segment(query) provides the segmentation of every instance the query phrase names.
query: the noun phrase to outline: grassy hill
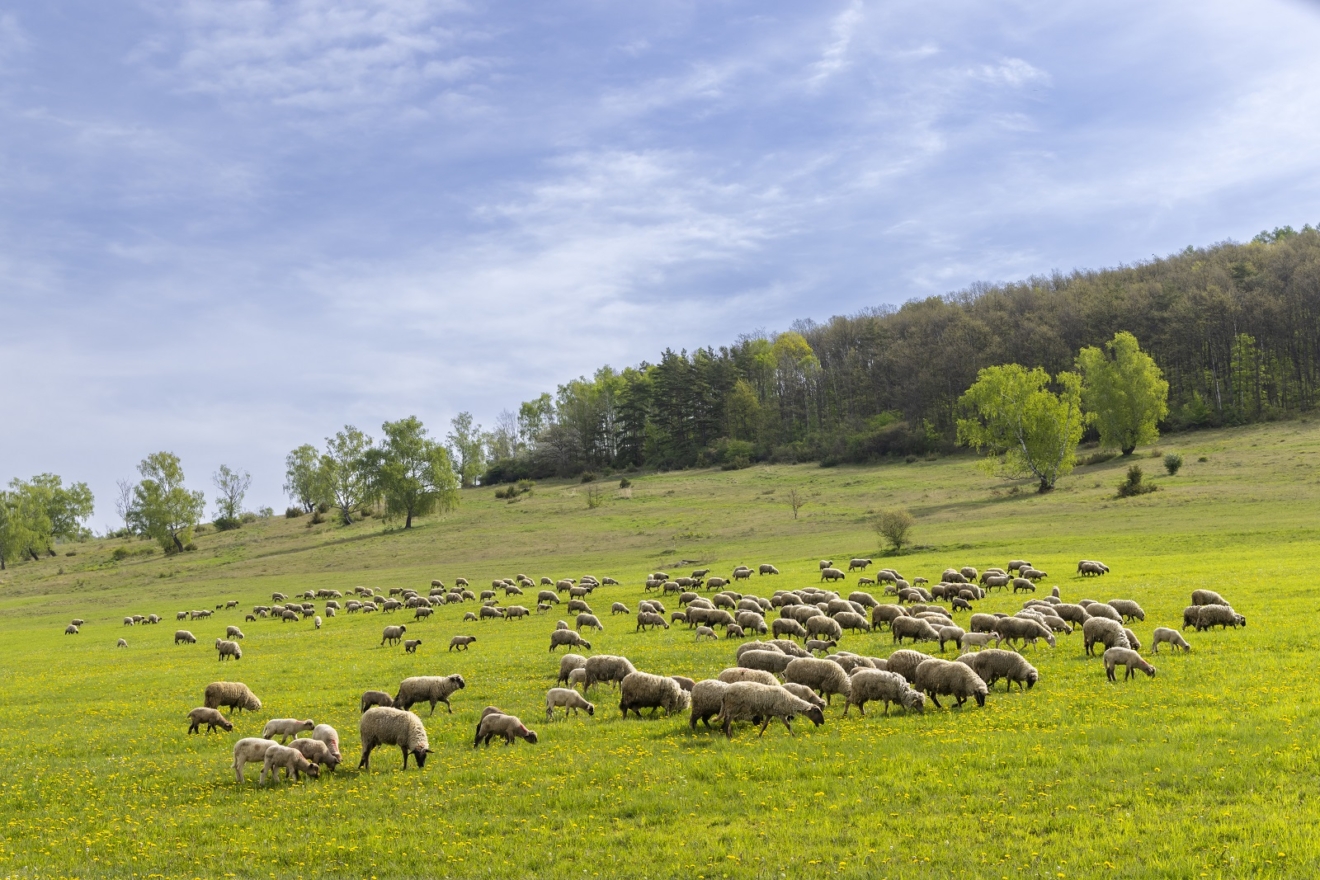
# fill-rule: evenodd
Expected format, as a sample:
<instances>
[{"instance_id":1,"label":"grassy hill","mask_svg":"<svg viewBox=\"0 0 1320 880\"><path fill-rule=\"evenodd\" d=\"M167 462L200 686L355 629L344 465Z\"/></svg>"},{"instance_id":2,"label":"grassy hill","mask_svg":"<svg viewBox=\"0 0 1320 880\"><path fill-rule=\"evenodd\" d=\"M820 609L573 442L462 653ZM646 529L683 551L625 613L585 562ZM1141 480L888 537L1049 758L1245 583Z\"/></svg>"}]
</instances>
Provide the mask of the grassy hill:
<instances>
[{"instance_id":1,"label":"grassy hill","mask_svg":"<svg viewBox=\"0 0 1320 880\"><path fill-rule=\"evenodd\" d=\"M653 876L660 877L901 876L961 873L973 876L1304 875L1320 871L1316 773L1315 598L1309 570L1320 549L1320 427L1305 421L1169 437L1161 450L1183 453L1184 470L1169 478L1156 458L1139 460L1160 491L1132 500L1113 499L1128 461L1082 467L1046 497L984 476L969 457L870 467L775 466L640 476L589 510L584 485L544 482L513 504L470 489L456 513L403 532L373 519L348 528L280 518L198 538L196 553L129 555L150 545L109 539L60 549L76 553L0 574L0 876ZM1084 657L1079 633L1027 653L1042 682L1024 695L997 688L984 707L842 717L837 700L820 729L799 718L794 733L736 728L734 738L687 728L687 717L620 721L615 692L594 688L595 717L545 723L544 690L553 685L559 657L546 651L556 612L521 621L461 622L474 603L440 608L428 622L341 614L316 632L310 623L243 622L244 612L281 590L417 587L466 576L478 590L500 576L612 576L622 582L589 598L606 627L592 651L625 654L644 670L705 678L732 664L736 642L696 643L686 628L636 634L630 617L608 617L613 600L635 609L647 571L774 562L783 573L738 588L757 596L818 582L817 560L858 555L934 580L947 565L999 566L1020 555L1048 572L1066 600L1136 598L1148 615L1134 630L1147 645L1154 626L1178 626L1192 589L1221 591L1250 622L1245 630L1190 634L1191 655L1157 657L1158 677L1108 684L1099 659ZM406 675L462 673L469 685L426 723L434 754L424 770L400 772L398 751L377 752L371 773L358 773L357 701L363 689L393 690ZM272 718L294 716L335 725L348 762L332 777L263 789L233 780L231 744ZM244 680L266 704L256 716L238 715L233 734L187 737L185 716L216 679ZM493 703L540 732L541 744L473 750L470 737L481 708ZM869 514L900 505L917 515L916 551L882 561ZM232 600L241 608L187 624L200 644L174 647L174 612ZM244 627L243 660L220 665L209 643L232 622ZM416 656L378 646L386 623L405 623L424 643ZM883 657L893 649L888 632L844 637L841 649ZM1072 574L1079 558L1104 559L1113 573L1099 580ZM977 611L1015 611L1023 599L995 593ZM457 633L479 636L466 655L443 650ZM122 627L123 615L158 613L160 626ZM809 499L795 521L785 496L795 489ZM61 634L73 616L88 621L78 637Z\"/></svg>"}]
</instances>

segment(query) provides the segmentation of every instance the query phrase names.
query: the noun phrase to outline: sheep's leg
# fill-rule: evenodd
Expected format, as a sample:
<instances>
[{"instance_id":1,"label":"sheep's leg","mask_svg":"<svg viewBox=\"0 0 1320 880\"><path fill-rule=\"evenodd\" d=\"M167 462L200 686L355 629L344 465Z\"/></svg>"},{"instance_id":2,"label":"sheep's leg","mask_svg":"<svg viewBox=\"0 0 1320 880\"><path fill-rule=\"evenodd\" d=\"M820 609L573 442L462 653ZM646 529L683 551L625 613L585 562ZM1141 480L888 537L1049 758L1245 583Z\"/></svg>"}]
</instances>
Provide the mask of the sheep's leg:
<instances>
[{"instance_id":1,"label":"sheep's leg","mask_svg":"<svg viewBox=\"0 0 1320 880\"><path fill-rule=\"evenodd\" d=\"M402 752L403 760L403 770L407 770L409 752L406 746L400 746Z\"/></svg>"},{"instance_id":2,"label":"sheep's leg","mask_svg":"<svg viewBox=\"0 0 1320 880\"><path fill-rule=\"evenodd\" d=\"M359 769L365 768L369 770L369 757L371 752L374 748L374 743L370 744L364 744L362 757L359 764Z\"/></svg>"},{"instance_id":3,"label":"sheep's leg","mask_svg":"<svg viewBox=\"0 0 1320 880\"><path fill-rule=\"evenodd\" d=\"M933 691L928 691L928 694L936 708L943 708L939 702L937 697Z\"/></svg>"}]
</instances>

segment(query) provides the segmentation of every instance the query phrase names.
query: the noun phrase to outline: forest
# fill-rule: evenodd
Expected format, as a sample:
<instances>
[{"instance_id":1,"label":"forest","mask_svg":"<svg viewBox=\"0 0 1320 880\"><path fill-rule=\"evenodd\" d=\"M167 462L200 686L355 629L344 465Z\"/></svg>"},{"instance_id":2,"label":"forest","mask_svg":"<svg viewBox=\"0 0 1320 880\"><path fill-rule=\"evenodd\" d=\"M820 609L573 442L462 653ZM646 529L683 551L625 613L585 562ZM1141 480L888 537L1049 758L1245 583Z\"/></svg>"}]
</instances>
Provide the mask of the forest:
<instances>
[{"instance_id":1,"label":"forest","mask_svg":"<svg viewBox=\"0 0 1320 880\"><path fill-rule=\"evenodd\" d=\"M1320 363L1320 232L1310 226L1265 231L1247 243L1226 242L1112 269L1052 274L1004 284L976 284L964 291L817 321L806 319L771 337L744 335L725 347L661 352L655 362L617 370L603 365L591 378L581 377L501 415L494 430L484 433L484 484L612 469L706 466L741 467L757 461L867 462L894 456L919 456L954 448L960 399L985 367L1014 363L1054 374L1073 369L1080 349L1101 345L1122 330L1134 334L1169 382L1169 411L1160 429L1174 431L1269 421L1315 407Z\"/></svg>"}]
</instances>

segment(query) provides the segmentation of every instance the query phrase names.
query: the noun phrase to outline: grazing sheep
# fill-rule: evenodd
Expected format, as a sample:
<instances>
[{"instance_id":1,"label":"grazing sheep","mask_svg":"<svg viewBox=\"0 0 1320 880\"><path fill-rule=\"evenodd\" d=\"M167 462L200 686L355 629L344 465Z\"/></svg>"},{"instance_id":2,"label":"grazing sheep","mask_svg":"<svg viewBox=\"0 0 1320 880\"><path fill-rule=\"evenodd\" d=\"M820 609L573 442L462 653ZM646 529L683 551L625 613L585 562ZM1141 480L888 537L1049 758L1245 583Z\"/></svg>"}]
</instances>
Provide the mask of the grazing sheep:
<instances>
[{"instance_id":1,"label":"grazing sheep","mask_svg":"<svg viewBox=\"0 0 1320 880\"><path fill-rule=\"evenodd\" d=\"M116 648L127 648L128 646L126 639L122 638L118 638Z\"/></svg>"},{"instance_id":2,"label":"grazing sheep","mask_svg":"<svg viewBox=\"0 0 1320 880\"><path fill-rule=\"evenodd\" d=\"M64 631L64 635L74 635L79 634L79 626L71 623L67 625ZM177 639L176 642L177 645Z\"/></svg>"},{"instance_id":3,"label":"grazing sheep","mask_svg":"<svg viewBox=\"0 0 1320 880\"><path fill-rule=\"evenodd\" d=\"M939 634L928 621L920 618L906 616L893 619L891 624L892 642L901 644L905 638L910 638L914 641L939 641Z\"/></svg>"},{"instance_id":4,"label":"grazing sheep","mask_svg":"<svg viewBox=\"0 0 1320 880\"><path fill-rule=\"evenodd\" d=\"M837 640L842 638L842 627L838 621L825 615L819 615L808 619L805 628L808 635L813 636L831 638Z\"/></svg>"},{"instance_id":5,"label":"grazing sheep","mask_svg":"<svg viewBox=\"0 0 1320 880\"><path fill-rule=\"evenodd\" d=\"M310 732L315 728L315 723L312 719L302 720L287 718L269 720L263 729L262 738L271 739L282 736L281 743L286 745L290 738L295 738L299 732Z\"/></svg>"},{"instance_id":6,"label":"grazing sheep","mask_svg":"<svg viewBox=\"0 0 1320 880\"><path fill-rule=\"evenodd\" d=\"M969 666L984 680L988 688L1001 678L1006 679L1006 690L1011 690L1012 684L1017 683L1020 690L1031 689L1039 679L1039 672L1017 652L994 649L987 649L976 653L959 656L958 661Z\"/></svg>"},{"instance_id":7,"label":"grazing sheep","mask_svg":"<svg viewBox=\"0 0 1320 880\"><path fill-rule=\"evenodd\" d=\"M583 639L575 630L556 630L551 633L549 652L554 652L558 647L565 646L570 646L581 647L591 651L591 644Z\"/></svg>"},{"instance_id":8,"label":"grazing sheep","mask_svg":"<svg viewBox=\"0 0 1320 880\"><path fill-rule=\"evenodd\" d=\"M512 620L530 616L530 612L525 606L515 605L504 609L506 620Z\"/></svg>"},{"instance_id":9,"label":"grazing sheep","mask_svg":"<svg viewBox=\"0 0 1320 880\"><path fill-rule=\"evenodd\" d=\"M486 605L483 605L478 612L478 619L483 620L504 618L505 614L504 609Z\"/></svg>"},{"instance_id":10,"label":"grazing sheep","mask_svg":"<svg viewBox=\"0 0 1320 880\"><path fill-rule=\"evenodd\" d=\"M846 698L850 695L850 681L848 675L838 664L827 659L811 658L795 658L785 667L784 676L786 681L806 685L819 693L825 698L828 705L834 694L839 694Z\"/></svg>"},{"instance_id":11,"label":"grazing sheep","mask_svg":"<svg viewBox=\"0 0 1320 880\"><path fill-rule=\"evenodd\" d=\"M314 765L323 765L334 771L342 759L336 747L332 749L326 742L312 738L294 739L289 747L296 750L310 763Z\"/></svg>"},{"instance_id":12,"label":"grazing sheep","mask_svg":"<svg viewBox=\"0 0 1320 880\"><path fill-rule=\"evenodd\" d=\"M937 630L940 647L940 652L943 653L946 641L951 641L961 650L963 641L966 635L965 631L960 627L953 625L939 626Z\"/></svg>"},{"instance_id":13,"label":"grazing sheep","mask_svg":"<svg viewBox=\"0 0 1320 880\"><path fill-rule=\"evenodd\" d=\"M1080 605L1067 603L1060 603L1051 607L1056 616L1068 622L1077 626L1082 626L1091 616L1087 609Z\"/></svg>"},{"instance_id":14,"label":"grazing sheep","mask_svg":"<svg viewBox=\"0 0 1320 880\"><path fill-rule=\"evenodd\" d=\"M793 619L780 617L771 623L771 632L777 637L786 636L805 639L808 634L805 628L797 621Z\"/></svg>"},{"instance_id":15,"label":"grazing sheep","mask_svg":"<svg viewBox=\"0 0 1320 880\"><path fill-rule=\"evenodd\" d=\"M218 653L218 660L222 661L228 657L231 657L236 660L240 660L242 656L241 647L235 642L217 638L215 644L215 648Z\"/></svg>"},{"instance_id":16,"label":"grazing sheep","mask_svg":"<svg viewBox=\"0 0 1320 880\"><path fill-rule=\"evenodd\" d=\"M334 757L337 764L342 761L339 744L339 736L335 728L327 724L317 724L313 730L311 739L324 743ZM295 742L303 742L303 740L295 740Z\"/></svg>"},{"instance_id":17,"label":"grazing sheep","mask_svg":"<svg viewBox=\"0 0 1320 880\"><path fill-rule=\"evenodd\" d=\"M1025 591L1035 592L1036 588L1035 584L1032 580L1022 577L1016 577L1011 579L1010 584L1014 593Z\"/></svg>"},{"instance_id":18,"label":"grazing sheep","mask_svg":"<svg viewBox=\"0 0 1320 880\"><path fill-rule=\"evenodd\" d=\"M451 638L449 645L449 651L453 651L457 648L465 651L469 649L469 645L477 640L476 636L460 635Z\"/></svg>"},{"instance_id":19,"label":"grazing sheep","mask_svg":"<svg viewBox=\"0 0 1320 880\"><path fill-rule=\"evenodd\" d=\"M864 615L856 612L842 611L834 615L834 620L842 630L862 631L870 632L872 628L870 624Z\"/></svg>"},{"instance_id":20,"label":"grazing sheep","mask_svg":"<svg viewBox=\"0 0 1320 880\"><path fill-rule=\"evenodd\" d=\"M962 706L968 698L975 698L978 706L983 706L988 692L988 687L972 668L964 663L948 661L933 658L923 662L917 669L915 675L914 688L927 694L937 708L942 708L937 696L941 694L952 696L957 700L957 705Z\"/></svg>"},{"instance_id":21,"label":"grazing sheep","mask_svg":"<svg viewBox=\"0 0 1320 880\"><path fill-rule=\"evenodd\" d=\"M177 645L181 643L188 644L195 644L197 640L195 636L190 631L184 630L177 630L174 635L174 644ZM69 631L66 628L66 633Z\"/></svg>"},{"instance_id":22,"label":"grazing sheep","mask_svg":"<svg viewBox=\"0 0 1320 880\"><path fill-rule=\"evenodd\" d=\"M874 607L871 612L871 620L873 627L878 629L885 625L892 625L892 621L898 618L909 616L907 610L898 605L888 604L882 604Z\"/></svg>"},{"instance_id":23,"label":"grazing sheep","mask_svg":"<svg viewBox=\"0 0 1320 880\"><path fill-rule=\"evenodd\" d=\"M240 682L214 682L206 686L204 693L204 706L211 708L229 707L233 711L259 711L262 706L261 702L246 685Z\"/></svg>"},{"instance_id":24,"label":"grazing sheep","mask_svg":"<svg viewBox=\"0 0 1320 880\"><path fill-rule=\"evenodd\" d=\"M864 716L864 704L869 701L884 701L886 716L891 702L902 706L905 712L910 710L924 711L925 696L910 687L902 675L889 671L859 667L851 677L851 688L844 714L847 715L851 705L858 705L860 713Z\"/></svg>"},{"instance_id":25,"label":"grazing sheep","mask_svg":"<svg viewBox=\"0 0 1320 880\"><path fill-rule=\"evenodd\" d=\"M865 570L872 563L872 559L858 558L854 558L849 561L848 570L850 572L857 569Z\"/></svg>"},{"instance_id":26,"label":"grazing sheep","mask_svg":"<svg viewBox=\"0 0 1320 880\"><path fill-rule=\"evenodd\" d=\"M381 644L383 647L387 642L393 645L398 645L407 629L406 625L399 625L397 626L388 626L384 628Z\"/></svg>"},{"instance_id":27,"label":"grazing sheep","mask_svg":"<svg viewBox=\"0 0 1320 880\"><path fill-rule=\"evenodd\" d=\"M772 564L760 564L758 570L758 575L779 575L780 573L778 569Z\"/></svg>"},{"instance_id":28,"label":"grazing sheep","mask_svg":"<svg viewBox=\"0 0 1320 880\"><path fill-rule=\"evenodd\" d=\"M226 638L240 640L244 639L245 637L241 630L238 626L230 625L226 627Z\"/></svg>"},{"instance_id":29,"label":"grazing sheep","mask_svg":"<svg viewBox=\"0 0 1320 880\"><path fill-rule=\"evenodd\" d=\"M1152 653L1157 655L1160 643L1167 643L1175 649L1181 648L1185 653L1190 651L1190 646L1179 632L1169 628L1159 627L1154 630L1152 641Z\"/></svg>"},{"instance_id":30,"label":"grazing sheep","mask_svg":"<svg viewBox=\"0 0 1320 880\"><path fill-rule=\"evenodd\" d=\"M537 734L525 726L517 717L500 713L493 713L483 717L479 723L474 741L474 749L483 742L488 747L492 738L499 736L505 740L506 746L510 746L516 738L521 738L531 744L536 744L539 740Z\"/></svg>"},{"instance_id":31,"label":"grazing sheep","mask_svg":"<svg viewBox=\"0 0 1320 880\"><path fill-rule=\"evenodd\" d=\"M583 688L584 692L597 682L609 681L618 684L628 675L636 671L632 663L625 657L613 655L598 655L588 659L583 667L586 671Z\"/></svg>"},{"instance_id":32,"label":"grazing sheep","mask_svg":"<svg viewBox=\"0 0 1320 880\"><path fill-rule=\"evenodd\" d=\"M782 674L790 662L796 659L776 650L747 651L737 658L738 665L745 668L761 670L775 674Z\"/></svg>"},{"instance_id":33,"label":"grazing sheep","mask_svg":"<svg viewBox=\"0 0 1320 880\"><path fill-rule=\"evenodd\" d=\"M730 684L718 679L711 679L697 682L691 691L690 702L690 716L689 721L690 729L695 730L698 720L709 728L709 719L719 714L723 698Z\"/></svg>"},{"instance_id":34,"label":"grazing sheep","mask_svg":"<svg viewBox=\"0 0 1320 880\"><path fill-rule=\"evenodd\" d=\"M266 753L269 749L280 746L270 740L259 738L243 738L236 742L233 749L233 765L238 783L245 782L243 768L247 763L264 762Z\"/></svg>"},{"instance_id":35,"label":"grazing sheep","mask_svg":"<svg viewBox=\"0 0 1320 880\"><path fill-rule=\"evenodd\" d=\"M657 709L663 708L670 715L688 708L690 696L673 678L642 672L633 672L624 677L620 685L620 702L619 706L624 718L630 710L641 717L640 708L651 708L653 717Z\"/></svg>"},{"instance_id":36,"label":"grazing sheep","mask_svg":"<svg viewBox=\"0 0 1320 880\"><path fill-rule=\"evenodd\" d=\"M575 620L575 625L577 629L581 630L589 628L593 628L599 631L603 631L603 627L598 618L591 614L585 613L579 613Z\"/></svg>"},{"instance_id":37,"label":"grazing sheep","mask_svg":"<svg viewBox=\"0 0 1320 880\"><path fill-rule=\"evenodd\" d=\"M557 620L555 626L555 630L566 630L570 628L567 622L563 620Z\"/></svg>"},{"instance_id":38,"label":"grazing sheep","mask_svg":"<svg viewBox=\"0 0 1320 880\"><path fill-rule=\"evenodd\" d=\"M1192 605L1196 606L1209 605L1220 605L1227 606L1230 604L1225 600L1216 592L1210 590L1198 589L1191 594Z\"/></svg>"},{"instance_id":39,"label":"grazing sheep","mask_svg":"<svg viewBox=\"0 0 1320 880\"><path fill-rule=\"evenodd\" d=\"M1126 666L1125 681L1135 676L1135 672L1138 668L1150 677L1156 677L1156 668L1143 659L1135 650L1129 648L1115 647L1105 650L1103 657L1107 678L1111 682L1116 682L1115 667L1121 664Z\"/></svg>"},{"instance_id":40,"label":"grazing sheep","mask_svg":"<svg viewBox=\"0 0 1320 880\"><path fill-rule=\"evenodd\" d=\"M1011 617L997 618L993 631L1000 635L1001 641L1006 641L1011 644L1016 641L1033 644L1039 639L1043 639L1052 647L1056 647L1056 639L1048 627L1036 620L1028 618Z\"/></svg>"},{"instance_id":41,"label":"grazing sheep","mask_svg":"<svg viewBox=\"0 0 1320 880\"><path fill-rule=\"evenodd\" d=\"M830 567L821 570L821 581L845 580L846 576L844 572L838 569Z\"/></svg>"},{"instance_id":42,"label":"grazing sheep","mask_svg":"<svg viewBox=\"0 0 1320 880\"><path fill-rule=\"evenodd\" d=\"M1097 603L1091 603L1084 608L1091 617L1100 617L1121 623L1123 622L1123 615L1115 608L1111 604Z\"/></svg>"},{"instance_id":43,"label":"grazing sheep","mask_svg":"<svg viewBox=\"0 0 1320 880\"><path fill-rule=\"evenodd\" d=\"M361 717L359 723L362 751L359 769L369 769L369 755L377 745L395 745L400 747L403 755L403 769L406 770L409 754L413 756L419 769L423 768L429 751L429 742L424 725L419 717L406 710L386 707L371 707Z\"/></svg>"},{"instance_id":44,"label":"grazing sheep","mask_svg":"<svg viewBox=\"0 0 1320 880\"><path fill-rule=\"evenodd\" d=\"M187 714L190 721L189 734L200 733L200 725L207 724L207 732L213 732L217 726L227 732L233 730L233 724L225 718L216 708L199 707L192 710Z\"/></svg>"},{"instance_id":45,"label":"grazing sheep","mask_svg":"<svg viewBox=\"0 0 1320 880\"><path fill-rule=\"evenodd\" d=\"M1200 606L1195 625L1197 631L1208 630L1218 625L1222 628L1246 626L1246 618L1234 611L1231 607L1224 605L1206 605Z\"/></svg>"},{"instance_id":46,"label":"grazing sheep","mask_svg":"<svg viewBox=\"0 0 1320 880\"><path fill-rule=\"evenodd\" d=\"M364 713L371 707L376 706L393 707L393 698L387 693L383 691L373 690L368 690L363 693L360 702L360 712Z\"/></svg>"},{"instance_id":47,"label":"grazing sheep","mask_svg":"<svg viewBox=\"0 0 1320 880\"><path fill-rule=\"evenodd\" d=\"M910 683L914 682L916 671L923 662L932 658L924 653L909 649L902 649L892 653L887 659L886 669L901 675Z\"/></svg>"},{"instance_id":48,"label":"grazing sheep","mask_svg":"<svg viewBox=\"0 0 1320 880\"><path fill-rule=\"evenodd\" d=\"M711 640L717 640L718 636L712 628L703 625L695 628L695 640L699 641L703 638L708 638Z\"/></svg>"},{"instance_id":49,"label":"grazing sheep","mask_svg":"<svg viewBox=\"0 0 1320 880\"><path fill-rule=\"evenodd\" d=\"M727 668L717 676L718 680L730 684L742 681L752 681L769 684L779 684L778 679L769 671L738 666Z\"/></svg>"},{"instance_id":50,"label":"grazing sheep","mask_svg":"<svg viewBox=\"0 0 1320 880\"><path fill-rule=\"evenodd\" d=\"M466 687L465 679L457 673L446 676L420 676L407 678L402 681L393 701L393 707L397 709L408 710L416 703L429 702L432 716L437 703L444 703L451 715L453 710L448 698L453 693Z\"/></svg>"},{"instance_id":51,"label":"grazing sheep","mask_svg":"<svg viewBox=\"0 0 1320 880\"><path fill-rule=\"evenodd\" d=\"M784 653L794 657L806 657L811 655L801 647L791 640L777 639L773 639L763 644L775 646Z\"/></svg>"},{"instance_id":52,"label":"grazing sheep","mask_svg":"<svg viewBox=\"0 0 1320 880\"><path fill-rule=\"evenodd\" d=\"M805 685L790 682L781 684L779 686L808 703L822 710L826 707L826 701L819 696L810 688Z\"/></svg>"},{"instance_id":53,"label":"grazing sheep","mask_svg":"<svg viewBox=\"0 0 1320 880\"><path fill-rule=\"evenodd\" d=\"M587 663L587 658L578 654L570 653L561 657L558 676L556 681L556 685L568 682L571 674L573 670L581 668Z\"/></svg>"},{"instance_id":54,"label":"grazing sheep","mask_svg":"<svg viewBox=\"0 0 1320 880\"><path fill-rule=\"evenodd\" d=\"M817 727L824 723L823 711L819 707L799 698L778 685L770 685L753 682L741 682L729 685L721 701L720 716L725 737L731 738L732 725L734 721L762 721L760 737L773 719L779 718L791 735L791 719L799 714L810 718Z\"/></svg>"},{"instance_id":55,"label":"grazing sheep","mask_svg":"<svg viewBox=\"0 0 1320 880\"><path fill-rule=\"evenodd\" d=\"M627 605L621 602L614 602L611 607L611 615L622 614L631 614L631 612Z\"/></svg>"},{"instance_id":56,"label":"grazing sheep","mask_svg":"<svg viewBox=\"0 0 1320 880\"><path fill-rule=\"evenodd\" d=\"M548 722L553 721L553 711L555 707L565 707L565 719L570 709L575 716L579 709L585 709L589 715L594 715L594 704L590 703L578 692L569 688L561 688L557 687L548 690L546 700L546 717Z\"/></svg>"},{"instance_id":57,"label":"grazing sheep","mask_svg":"<svg viewBox=\"0 0 1320 880\"><path fill-rule=\"evenodd\" d=\"M819 565L820 570L824 570L833 566L833 560L820 560Z\"/></svg>"},{"instance_id":58,"label":"grazing sheep","mask_svg":"<svg viewBox=\"0 0 1320 880\"><path fill-rule=\"evenodd\" d=\"M1139 651L1142 646L1136 635L1132 630L1125 627L1124 629L1124 633L1132 650Z\"/></svg>"},{"instance_id":59,"label":"grazing sheep","mask_svg":"<svg viewBox=\"0 0 1320 880\"><path fill-rule=\"evenodd\" d=\"M661 614L645 611L640 611L637 615L637 622L635 632L644 630L648 627L652 628L661 627L665 629L670 628L668 623Z\"/></svg>"},{"instance_id":60,"label":"grazing sheep","mask_svg":"<svg viewBox=\"0 0 1320 880\"><path fill-rule=\"evenodd\" d=\"M1121 618L1125 620L1136 620L1144 622L1145 616L1145 612L1136 601L1120 599L1112 599L1107 604L1120 614Z\"/></svg>"},{"instance_id":61,"label":"grazing sheep","mask_svg":"<svg viewBox=\"0 0 1320 880\"><path fill-rule=\"evenodd\" d=\"M1091 617L1083 626L1084 649L1087 655L1094 655L1093 649L1095 644L1099 643L1104 645L1106 649L1115 647L1130 648L1129 643L1123 628L1120 623L1103 617Z\"/></svg>"},{"instance_id":62,"label":"grazing sheep","mask_svg":"<svg viewBox=\"0 0 1320 880\"><path fill-rule=\"evenodd\" d=\"M769 641L751 641L740 645L736 651L736 657L740 658L746 653L759 650L768 651L776 651L783 653L782 649L777 645Z\"/></svg>"}]
</instances>

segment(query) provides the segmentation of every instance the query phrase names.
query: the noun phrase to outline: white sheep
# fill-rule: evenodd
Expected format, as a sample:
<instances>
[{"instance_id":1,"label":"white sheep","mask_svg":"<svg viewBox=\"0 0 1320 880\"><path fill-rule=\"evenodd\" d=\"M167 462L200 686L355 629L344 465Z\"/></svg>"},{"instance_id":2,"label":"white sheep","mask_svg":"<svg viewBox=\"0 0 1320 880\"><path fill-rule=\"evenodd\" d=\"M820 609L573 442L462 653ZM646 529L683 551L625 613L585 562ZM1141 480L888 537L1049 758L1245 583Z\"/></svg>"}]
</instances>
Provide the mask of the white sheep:
<instances>
[{"instance_id":1,"label":"white sheep","mask_svg":"<svg viewBox=\"0 0 1320 880\"><path fill-rule=\"evenodd\" d=\"M620 684L620 702L619 707L625 719L631 710L640 718L642 708L651 708L652 717L658 709L663 709L669 715L687 708L690 703L690 696L674 678L642 672L632 672L625 676Z\"/></svg>"},{"instance_id":2,"label":"white sheep","mask_svg":"<svg viewBox=\"0 0 1320 880\"><path fill-rule=\"evenodd\" d=\"M1120 664L1126 666L1125 681L1135 675L1135 671L1139 669L1152 678L1156 676L1156 668L1150 664L1133 649L1120 647L1108 648L1104 653L1103 660L1108 680L1112 682L1116 682L1115 667Z\"/></svg>"},{"instance_id":3,"label":"white sheep","mask_svg":"<svg viewBox=\"0 0 1320 880\"><path fill-rule=\"evenodd\" d=\"M539 740L537 734L525 726L518 717L496 712L484 716L479 723L474 743L474 749L483 742L488 747L492 738L496 736L503 737L507 746L512 745L515 738L521 738L531 744L536 744Z\"/></svg>"},{"instance_id":4,"label":"white sheep","mask_svg":"<svg viewBox=\"0 0 1320 880\"><path fill-rule=\"evenodd\" d=\"M322 723L316 725L312 732L312 739L325 743L338 762L342 760L340 751L339 736L335 728L327 724Z\"/></svg>"},{"instance_id":5,"label":"white sheep","mask_svg":"<svg viewBox=\"0 0 1320 880\"><path fill-rule=\"evenodd\" d=\"M1164 643L1168 644L1176 650L1180 648L1185 652L1190 652L1190 646L1179 632L1173 629L1162 627L1154 629L1152 640L1152 654L1158 654L1159 644Z\"/></svg>"},{"instance_id":6,"label":"white sheep","mask_svg":"<svg viewBox=\"0 0 1320 880\"><path fill-rule=\"evenodd\" d=\"M563 707L567 718L570 709L575 716L579 709L585 709L589 715L594 715L594 706L574 689L557 687L548 690L546 700L546 712L547 722L552 721L554 707Z\"/></svg>"},{"instance_id":7,"label":"white sheep","mask_svg":"<svg viewBox=\"0 0 1320 880\"><path fill-rule=\"evenodd\" d=\"M310 732L315 728L315 723L312 719L301 720L289 718L282 718L269 720L263 728L262 738L271 739L282 736L281 743L286 745L290 738L295 738L299 732Z\"/></svg>"},{"instance_id":8,"label":"white sheep","mask_svg":"<svg viewBox=\"0 0 1320 880\"><path fill-rule=\"evenodd\" d=\"M420 676L407 678L402 681L393 701L394 709L409 710L415 703L429 702L432 716L437 703L444 703L451 715L453 710L449 700L451 694L466 687L465 679L459 673L446 676Z\"/></svg>"},{"instance_id":9,"label":"white sheep","mask_svg":"<svg viewBox=\"0 0 1320 880\"><path fill-rule=\"evenodd\" d=\"M924 711L925 697L919 692L912 689L901 675L883 670L860 667L855 669L851 679L851 687L844 713L846 716L851 705L858 705L860 713L864 716L864 704L869 701L884 701L886 716L891 702L901 706L906 710Z\"/></svg>"},{"instance_id":10,"label":"white sheep","mask_svg":"<svg viewBox=\"0 0 1320 880\"><path fill-rule=\"evenodd\" d=\"M369 755L377 745L398 745L403 753L403 769L407 770L408 756L413 756L419 769L423 768L429 751L429 740L421 719L409 711L385 707L371 707L362 715L359 724L362 747L362 756L358 769L369 769Z\"/></svg>"},{"instance_id":11,"label":"white sheep","mask_svg":"<svg viewBox=\"0 0 1320 880\"><path fill-rule=\"evenodd\" d=\"M752 682L739 682L728 686L721 701L720 717L726 737L731 738L732 725L734 721L749 721L760 719L762 723L759 736L763 736L772 719L779 718L791 735L791 719L799 714L810 718L817 727L824 723L823 711L819 707L799 698L782 687Z\"/></svg>"},{"instance_id":12,"label":"white sheep","mask_svg":"<svg viewBox=\"0 0 1320 880\"><path fill-rule=\"evenodd\" d=\"M307 760L299 750L274 743L264 752L263 767L258 784L264 784L269 776L272 782L278 779L280 769L284 769L287 776L291 775L296 782L300 777L300 773L306 773L312 777L319 777L319 766Z\"/></svg>"},{"instance_id":13,"label":"white sheep","mask_svg":"<svg viewBox=\"0 0 1320 880\"><path fill-rule=\"evenodd\" d=\"M233 768L236 774L237 781L242 784L245 780L243 770L246 763L264 762L266 751L277 744L270 740L249 737L241 739L235 743L233 750Z\"/></svg>"}]
</instances>

